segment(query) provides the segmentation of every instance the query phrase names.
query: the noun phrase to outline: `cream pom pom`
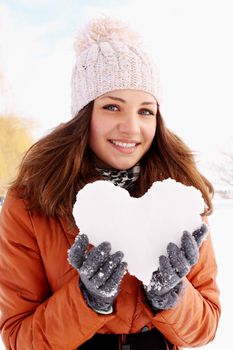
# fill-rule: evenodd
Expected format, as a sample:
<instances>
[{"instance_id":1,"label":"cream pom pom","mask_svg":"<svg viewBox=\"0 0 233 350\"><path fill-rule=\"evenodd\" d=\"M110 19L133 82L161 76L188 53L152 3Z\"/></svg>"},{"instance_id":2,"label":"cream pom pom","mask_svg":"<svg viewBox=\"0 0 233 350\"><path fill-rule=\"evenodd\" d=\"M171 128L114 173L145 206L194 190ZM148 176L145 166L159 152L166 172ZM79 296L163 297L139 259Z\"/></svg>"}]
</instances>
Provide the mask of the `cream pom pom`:
<instances>
[{"instance_id":1,"label":"cream pom pom","mask_svg":"<svg viewBox=\"0 0 233 350\"><path fill-rule=\"evenodd\" d=\"M142 40L138 33L134 31L125 23L121 20L109 17L104 16L93 20L86 26L85 30L78 32L74 43L74 47L77 54L79 54L87 49L93 45L99 45L100 42L110 42L119 41L129 46L142 46Z\"/></svg>"}]
</instances>

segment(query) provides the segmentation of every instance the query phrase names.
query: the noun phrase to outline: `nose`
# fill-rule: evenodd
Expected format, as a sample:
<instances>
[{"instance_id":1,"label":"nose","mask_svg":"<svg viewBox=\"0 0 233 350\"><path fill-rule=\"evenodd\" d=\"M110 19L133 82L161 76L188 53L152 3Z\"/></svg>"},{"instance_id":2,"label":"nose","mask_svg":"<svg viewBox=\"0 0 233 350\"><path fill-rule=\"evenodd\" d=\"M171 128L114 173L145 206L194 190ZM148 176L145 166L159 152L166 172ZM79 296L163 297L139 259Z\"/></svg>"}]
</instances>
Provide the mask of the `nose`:
<instances>
[{"instance_id":1,"label":"nose","mask_svg":"<svg viewBox=\"0 0 233 350\"><path fill-rule=\"evenodd\" d=\"M123 118L119 121L118 130L123 134L127 134L129 135L138 134L140 130L139 120L137 115L133 114L129 114L122 117Z\"/></svg>"}]
</instances>

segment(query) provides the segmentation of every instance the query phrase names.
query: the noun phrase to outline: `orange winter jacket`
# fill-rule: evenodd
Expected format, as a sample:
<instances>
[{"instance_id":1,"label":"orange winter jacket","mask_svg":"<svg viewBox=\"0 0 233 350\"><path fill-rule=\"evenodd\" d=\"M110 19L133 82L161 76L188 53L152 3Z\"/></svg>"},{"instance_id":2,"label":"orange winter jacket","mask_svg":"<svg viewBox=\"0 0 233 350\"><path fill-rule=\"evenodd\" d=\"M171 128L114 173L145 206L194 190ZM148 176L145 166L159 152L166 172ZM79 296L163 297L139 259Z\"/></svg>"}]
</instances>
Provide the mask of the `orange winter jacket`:
<instances>
[{"instance_id":1,"label":"orange winter jacket","mask_svg":"<svg viewBox=\"0 0 233 350\"><path fill-rule=\"evenodd\" d=\"M215 335L220 314L219 291L215 281L217 268L210 235L200 248L200 257L198 262L191 270L186 279L186 286L184 294L176 307L172 309L159 312L155 315L145 300L142 283L133 276L128 274L124 276L121 286L121 290L114 306L114 313L107 315L99 315L86 305L78 286L79 282L78 272L69 265L67 258L67 251L73 242L78 229L71 233L67 231L65 222L38 214L26 211L24 201L8 194L1 212L0 223L0 301L1 317L0 324L2 332L2 336L6 349L29 350L72 350L76 349L96 333L105 333L124 334L139 332L145 326L151 328L156 327L170 343L177 345L175 348L201 346L211 341Z\"/></svg>"}]
</instances>

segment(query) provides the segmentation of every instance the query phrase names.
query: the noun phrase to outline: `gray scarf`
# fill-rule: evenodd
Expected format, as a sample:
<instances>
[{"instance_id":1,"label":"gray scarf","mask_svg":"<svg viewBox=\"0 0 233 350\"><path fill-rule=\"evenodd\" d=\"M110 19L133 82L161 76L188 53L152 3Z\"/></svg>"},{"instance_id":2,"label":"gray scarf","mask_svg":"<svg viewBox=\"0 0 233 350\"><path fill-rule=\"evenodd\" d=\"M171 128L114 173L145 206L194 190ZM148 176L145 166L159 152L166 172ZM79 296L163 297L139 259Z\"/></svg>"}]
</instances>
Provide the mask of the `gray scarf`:
<instances>
[{"instance_id":1,"label":"gray scarf","mask_svg":"<svg viewBox=\"0 0 233 350\"><path fill-rule=\"evenodd\" d=\"M103 176L103 178L113 183L114 185L122 187L126 189L130 189L138 178L140 173L140 167L139 163L133 167L127 170L119 170L113 169L115 170L109 170L98 168L97 169L99 173Z\"/></svg>"}]
</instances>

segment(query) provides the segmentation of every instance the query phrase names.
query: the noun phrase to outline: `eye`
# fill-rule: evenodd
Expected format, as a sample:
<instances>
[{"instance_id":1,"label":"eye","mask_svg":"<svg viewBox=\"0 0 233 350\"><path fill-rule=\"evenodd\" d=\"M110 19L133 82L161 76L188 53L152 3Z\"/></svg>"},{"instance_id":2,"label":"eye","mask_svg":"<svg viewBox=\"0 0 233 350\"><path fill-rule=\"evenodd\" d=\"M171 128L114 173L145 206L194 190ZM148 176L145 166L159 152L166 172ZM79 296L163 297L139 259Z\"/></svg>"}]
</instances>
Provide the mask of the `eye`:
<instances>
[{"instance_id":1,"label":"eye","mask_svg":"<svg viewBox=\"0 0 233 350\"><path fill-rule=\"evenodd\" d=\"M102 108L110 111L115 111L120 108L118 106L113 104L108 104L110 105L106 105Z\"/></svg>"},{"instance_id":2,"label":"eye","mask_svg":"<svg viewBox=\"0 0 233 350\"><path fill-rule=\"evenodd\" d=\"M142 114L146 116L154 115L154 112L148 109L142 109L138 112L140 112L140 114Z\"/></svg>"}]
</instances>

